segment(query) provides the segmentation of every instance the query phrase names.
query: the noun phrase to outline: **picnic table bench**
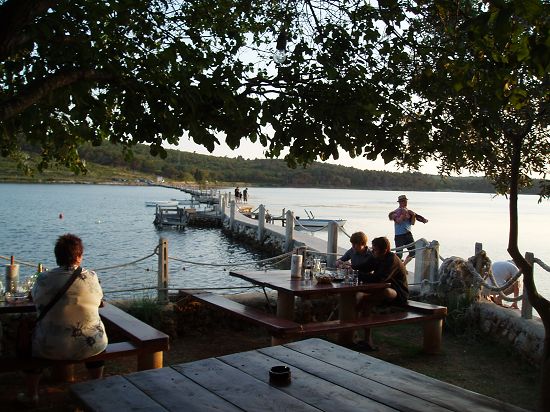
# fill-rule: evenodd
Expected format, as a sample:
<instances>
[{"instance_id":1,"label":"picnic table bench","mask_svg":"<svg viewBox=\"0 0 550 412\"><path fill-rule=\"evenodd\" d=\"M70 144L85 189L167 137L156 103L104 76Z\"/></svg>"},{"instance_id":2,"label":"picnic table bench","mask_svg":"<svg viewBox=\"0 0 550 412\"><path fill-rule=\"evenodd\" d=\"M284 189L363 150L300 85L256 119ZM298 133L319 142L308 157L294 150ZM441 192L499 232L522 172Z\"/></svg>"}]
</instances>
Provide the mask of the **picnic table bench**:
<instances>
[{"instance_id":1,"label":"picnic table bench","mask_svg":"<svg viewBox=\"0 0 550 412\"><path fill-rule=\"evenodd\" d=\"M336 333L352 331L363 328L373 328L385 326L414 323L424 324L423 349L425 353L437 353L441 350L442 328L442 323L447 313L446 307L409 300L406 305L395 307L397 311L388 313L372 313L368 316L350 320L334 320L322 322L315 322L303 324L277 316L255 308L241 304L217 294L199 291L201 292L182 292L200 302L267 329L277 342L291 341L291 340Z\"/></svg>"},{"instance_id":2,"label":"picnic table bench","mask_svg":"<svg viewBox=\"0 0 550 412\"><path fill-rule=\"evenodd\" d=\"M72 380L72 371L71 365L90 361L107 360L123 357L137 356L137 370L163 368L163 352L169 349L169 338L166 334L135 318L112 304L105 303L99 310L100 315L107 331L108 336L111 334L121 336L125 341L109 343L106 349L99 354L82 360L53 360L37 358L2 357L0 363L0 372L7 372L19 370L48 367L60 368L65 370L63 380ZM31 312L30 307L21 306L19 312ZM12 307L5 312L16 312Z\"/></svg>"}]
</instances>

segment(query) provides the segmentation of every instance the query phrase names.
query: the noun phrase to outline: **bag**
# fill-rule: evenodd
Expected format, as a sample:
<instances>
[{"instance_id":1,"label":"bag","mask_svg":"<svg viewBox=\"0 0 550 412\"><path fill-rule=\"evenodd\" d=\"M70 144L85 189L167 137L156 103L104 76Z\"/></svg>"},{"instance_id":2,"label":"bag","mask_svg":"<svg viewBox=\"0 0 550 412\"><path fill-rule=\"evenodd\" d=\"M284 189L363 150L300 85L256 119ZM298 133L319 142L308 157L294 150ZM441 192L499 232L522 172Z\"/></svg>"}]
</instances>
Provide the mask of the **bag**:
<instances>
[{"instance_id":1,"label":"bag","mask_svg":"<svg viewBox=\"0 0 550 412\"><path fill-rule=\"evenodd\" d=\"M20 319L17 331L16 342L16 356L20 358L28 358L32 356L32 343L33 333L37 323L37 319L30 317L26 317Z\"/></svg>"}]
</instances>

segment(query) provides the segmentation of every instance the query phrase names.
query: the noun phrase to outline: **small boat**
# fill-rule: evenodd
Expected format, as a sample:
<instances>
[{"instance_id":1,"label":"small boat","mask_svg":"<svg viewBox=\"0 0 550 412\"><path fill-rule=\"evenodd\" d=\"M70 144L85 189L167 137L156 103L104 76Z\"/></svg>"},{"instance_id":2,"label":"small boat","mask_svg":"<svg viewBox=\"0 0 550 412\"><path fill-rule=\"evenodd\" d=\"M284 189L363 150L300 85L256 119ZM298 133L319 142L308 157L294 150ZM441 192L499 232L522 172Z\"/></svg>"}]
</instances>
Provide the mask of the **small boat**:
<instances>
[{"instance_id":1,"label":"small boat","mask_svg":"<svg viewBox=\"0 0 550 412\"><path fill-rule=\"evenodd\" d=\"M308 217L304 218L296 217L295 229L300 230L300 228L323 228L327 227L329 223L333 221L337 223L339 227L343 227L348 220L340 219L316 218L311 211L305 210Z\"/></svg>"},{"instance_id":2,"label":"small boat","mask_svg":"<svg viewBox=\"0 0 550 412\"><path fill-rule=\"evenodd\" d=\"M178 206L178 201L168 200L164 200L160 201L146 201L145 204L146 207L167 206Z\"/></svg>"}]
</instances>

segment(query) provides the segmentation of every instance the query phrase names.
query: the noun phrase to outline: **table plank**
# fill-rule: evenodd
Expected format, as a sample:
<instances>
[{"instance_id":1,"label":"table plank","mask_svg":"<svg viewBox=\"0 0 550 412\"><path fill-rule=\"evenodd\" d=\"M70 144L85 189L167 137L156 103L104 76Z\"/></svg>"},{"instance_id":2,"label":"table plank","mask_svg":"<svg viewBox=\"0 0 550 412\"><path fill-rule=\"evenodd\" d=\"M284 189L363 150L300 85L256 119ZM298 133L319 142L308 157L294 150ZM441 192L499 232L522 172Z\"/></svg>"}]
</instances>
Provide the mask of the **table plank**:
<instances>
[{"instance_id":1,"label":"table plank","mask_svg":"<svg viewBox=\"0 0 550 412\"><path fill-rule=\"evenodd\" d=\"M330 364L376 381L382 384L458 412L470 410L478 412L518 412L526 410L490 397L449 384L427 376L345 348L320 339L310 339L303 341L291 343L284 346L302 353L324 361Z\"/></svg>"},{"instance_id":2,"label":"table plank","mask_svg":"<svg viewBox=\"0 0 550 412\"><path fill-rule=\"evenodd\" d=\"M279 360L282 364L287 364L293 368L299 368L306 373L323 380L330 382L335 385L341 386L360 395L401 411L413 412L444 412L450 410L428 401L387 386L371 379L367 376L359 376L352 372L334 366L323 361L282 346L259 349L259 352Z\"/></svg>"},{"instance_id":3,"label":"table plank","mask_svg":"<svg viewBox=\"0 0 550 412\"><path fill-rule=\"evenodd\" d=\"M311 405L324 411L345 411L354 412L361 410L387 412L396 410L376 401L340 386L334 384L316 376L309 375L290 362L284 362L255 351L224 356L219 359L228 364L243 371L259 380L269 383L269 371L272 366L284 364L291 366L291 383L287 386L280 387L280 390ZM285 349L290 352L297 352Z\"/></svg>"},{"instance_id":4,"label":"table plank","mask_svg":"<svg viewBox=\"0 0 550 412\"><path fill-rule=\"evenodd\" d=\"M237 277L256 285L276 290L282 292L291 293L296 296L305 297L311 297L320 296L328 294L338 294L346 292L365 292L374 291L390 287L390 283L376 283L352 285L344 282L338 283L320 284L311 280L299 279L290 279L290 270L270 270L268 271L230 271L230 276Z\"/></svg>"},{"instance_id":5,"label":"table plank","mask_svg":"<svg viewBox=\"0 0 550 412\"><path fill-rule=\"evenodd\" d=\"M130 374L125 376L130 382L140 389L158 403L169 410L192 412L227 411L229 412L242 410L209 391L171 368L163 368L161 369L149 370Z\"/></svg>"},{"instance_id":6,"label":"table plank","mask_svg":"<svg viewBox=\"0 0 550 412\"><path fill-rule=\"evenodd\" d=\"M174 369L191 379L200 385L238 407L246 411L318 411L314 407L281 391L277 388L269 385L217 359L210 358L204 360L172 366Z\"/></svg>"},{"instance_id":7,"label":"table plank","mask_svg":"<svg viewBox=\"0 0 550 412\"><path fill-rule=\"evenodd\" d=\"M167 411L162 406L157 403L130 382L121 376L112 376L104 379L86 382L76 383L71 386L71 392L87 407L85 409L100 412L109 412L118 410L123 411L131 410L134 411Z\"/></svg>"}]
</instances>

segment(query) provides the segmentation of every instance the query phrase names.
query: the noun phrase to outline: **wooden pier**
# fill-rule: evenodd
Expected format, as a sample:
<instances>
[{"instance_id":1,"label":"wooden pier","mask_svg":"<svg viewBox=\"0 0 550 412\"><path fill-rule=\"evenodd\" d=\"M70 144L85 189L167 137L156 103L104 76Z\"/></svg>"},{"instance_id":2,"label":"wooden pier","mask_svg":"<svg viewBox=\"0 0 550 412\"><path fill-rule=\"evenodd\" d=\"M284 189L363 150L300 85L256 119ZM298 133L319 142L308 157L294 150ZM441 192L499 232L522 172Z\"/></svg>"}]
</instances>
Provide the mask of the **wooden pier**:
<instances>
[{"instance_id":1,"label":"wooden pier","mask_svg":"<svg viewBox=\"0 0 550 412\"><path fill-rule=\"evenodd\" d=\"M189 208L182 208L178 206L165 206L157 205L156 207L154 223L158 228L169 227L180 229L184 229L187 225L189 220L189 216L195 213L195 209Z\"/></svg>"}]
</instances>

